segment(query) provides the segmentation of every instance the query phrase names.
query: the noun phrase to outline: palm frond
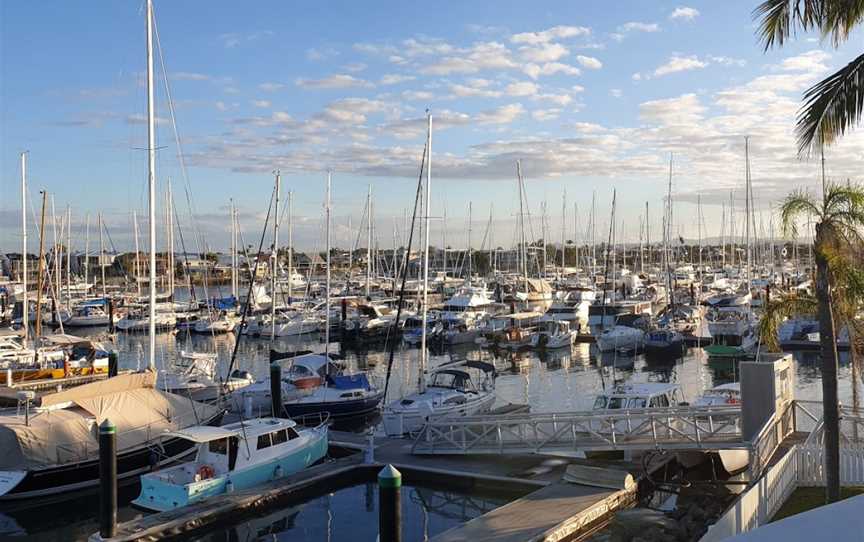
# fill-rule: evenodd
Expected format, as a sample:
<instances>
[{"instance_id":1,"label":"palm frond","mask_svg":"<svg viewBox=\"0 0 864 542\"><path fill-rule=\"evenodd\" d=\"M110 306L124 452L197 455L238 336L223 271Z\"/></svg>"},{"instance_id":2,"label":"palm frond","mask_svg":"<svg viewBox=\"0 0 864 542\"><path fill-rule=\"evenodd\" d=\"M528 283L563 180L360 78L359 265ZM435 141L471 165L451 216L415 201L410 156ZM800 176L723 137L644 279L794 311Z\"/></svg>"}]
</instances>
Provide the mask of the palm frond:
<instances>
[{"instance_id":1,"label":"palm frond","mask_svg":"<svg viewBox=\"0 0 864 542\"><path fill-rule=\"evenodd\" d=\"M823 37L831 36L832 44L836 47L847 40L853 29L859 25L864 17L864 0L823 0L821 18L819 25Z\"/></svg>"},{"instance_id":2,"label":"palm frond","mask_svg":"<svg viewBox=\"0 0 864 542\"><path fill-rule=\"evenodd\" d=\"M799 148L799 155L807 156L816 148L822 145L830 145L838 138L857 125L864 108L864 55L860 55L841 69L807 90L804 95L804 104L799 112L795 129Z\"/></svg>"},{"instance_id":3,"label":"palm frond","mask_svg":"<svg viewBox=\"0 0 864 542\"><path fill-rule=\"evenodd\" d=\"M780 211L781 231L788 237L797 238L797 222L800 217L808 214L818 218L822 216L822 209L817 202L813 195L803 190L796 190L787 196L782 203L780 207Z\"/></svg>"},{"instance_id":4,"label":"palm frond","mask_svg":"<svg viewBox=\"0 0 864 542\"><path fill-rule=\"evenodd\" d=\"M793 36L799 31L808 31L821 26L826 3L830 3L833 0L766 0L755 8L752 14L754 19L760 20L757 33L766 51L775 45L782 46L786 40Z\"/></svg>"},{"instance_id":5,"label":"palm frond","mask_svg":"<svg viewBox=\"0 0 864 542\"><path fill-rule=\"evenodd\" d=\"M780 351L778 330L782 322L791 317L795 316L816 314L817 308L817 301L815 297L810 295L789 295L772 300L764 306L762 317L759 322L758 331L761 343L771 351Z\"/></svg>"}]
</instances>

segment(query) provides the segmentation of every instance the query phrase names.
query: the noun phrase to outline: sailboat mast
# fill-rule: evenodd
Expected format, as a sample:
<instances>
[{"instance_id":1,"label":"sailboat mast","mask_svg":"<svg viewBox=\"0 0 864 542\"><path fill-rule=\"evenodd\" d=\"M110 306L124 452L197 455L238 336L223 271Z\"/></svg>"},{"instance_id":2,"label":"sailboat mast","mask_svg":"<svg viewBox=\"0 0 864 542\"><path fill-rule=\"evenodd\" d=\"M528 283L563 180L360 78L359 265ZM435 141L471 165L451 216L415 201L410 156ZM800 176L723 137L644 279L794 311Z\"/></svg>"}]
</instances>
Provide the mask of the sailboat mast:
<instances>
[{"instance_id":1,"label":"sailboat mast","mask_svg":"<svg viewBox=\"0 0 864 542\"><path fill-rule=\"evenodd\" d=\"M89 268L90 232L90 215L87 211L85 221L85 248L83 268L84 272L84 280L85 288L89 289Z\"/></svg>"},{"instance_id":2,"label":"sailboat mast","mask_svg":"<svg viewBox=\"0 0 864 542\"><path fill-rule=\"evenodd\" d=\"M747 258L746 263L747 268L746 272L747 290L749 293L751 286L751 275L752 263L751 244L750 215L751 211L750 202L750 175L749 152L749 136L745 136L745 207L746 253Z\"/></svg>"},{"instance_id":3,"label":"sailboat mast","mask_svg":"<svg viewBox=\"0 0 864 542\"><path fill-rule=\"evenodd\" d=\"M101 212L98 215L100 246L100 250L99 265L101 274L102 294L103 298L107 298L107 292L104 261L105 257L103 229L104 231L104 225Z\"/></svg>"},{"instance_id":4,"label":"sailboat mast","mask_svg":"<svg viewBox=\"0 0 864 542\"><path fill-rule=\"evenodd\" d=\"M523 184L521 166L521 160L516 160L517 172L517 179L519 191L519 201L520 211L519 215L520 235L520 244L521 248L520 252L521 266L522 267L521 271L523 278L523 288L527 295L528 289L527 260L525 236L524 219L523 196Z\"/></svg>"},{"instance_id":5,"label":"sailboat mast","mask_svg":"<svg viewBox=\"0 0 864 542\"><path fill-rule=\"evenodd\" d=\"M699 253L698 257L699 263L699 276L701 280L701 278L704 267L703 266L703 259L702 255L703 251L702 230L702 222L703 224L702 216L701 195L697 195L697 206L698 234L699 240L698 238Z\"/></svg>"},{"instance_id":6,"label":"sailboat mast","mask_svg":"<svg viewBox=\"0 0 864 542\"><path fill-rule=\"evenodd\" d=\"M293 296L293 226L293 191L289 191L288 194L288 270L288 298L290 303ZM329 264L328 266L328 273L329 271Z\"/></svg>"},{"instance_id":7,"label":"sailboat mast","mask_svg":"<svg viewBox=\"0 0 864 542\"><path fill-rule=\"evenodd\" d=\"M231 235L231 287L232 297L236 300L238 295L237 272L237 250L236 243L237 239L236 232L235 208L234 207L233 198L230 199Z\"/></svg>"},{"instance_id":8,"label":"sailboat mast","mask_svg":"<svg viewBox=\"0 0 864 542\"><path fill-rule=\"evenodd\" d=\"M67 309L71 309L71 244L72 240L71 235L71 206L67 204L66 217L66 236L67 240L65 249L66 265L66 287Z\"/></svg>"},{"instance_id":9,"label":"sailboat mast","mask_svg":"<svg viewBox=\"0 0 864 542\"><path fill-rule=\"evenodd\" d=\"M55 198L53 193L51 196L51 213L53 245L53 275L54 285L51 289L51 297L55 302L55 303L60 301L56 298L60 293L60 261L59 257L60 249L60 244L57 232L57 218L55 206Z\"/></svg>"},{"instance_id":10,"label":"sailboat mast","mask_svg":"<svg viewBox=\"0 0 864 542\"><path fill-rule=\"evenodd\" d=\"M595 279L597 272L596 247L596 215L595 210L596 196L596 192L592 191L591 220L590 231L591 229L591 238L592 278L592 284Z\"/></svg>"},{"instance_id":11,"label":"sailboat mast","mask_svg":"<svg viewBox=\"0 0 864 542\"><path fill-rule=\"evenodd\" d=\"M331 231L330 227L331 219L331 172L328 170L326 188L325 211L325 218L326 222L325 229L326 260L325 315L325 345L324 349L325 361L329 364L329 349L330 327L329 320L330 316L331 296ZM289 266L289 285L291 279ZM290 198L291 192L288 193Z\"/></svg>"},{"instance_id":12,"label":"sailboat mast","mask_svg":"<svg viewBox=\"0 0 864 542\"><path fill-rule=\"evenodd\" d=\"M472 272L472 256L471 237L472 229L471 231L472 223L472 202L469 201L468 206L468 226L467 249L467 259L468 257L467 266L467 279L469 285L471 284Z\"/></svg>"},{"instance_id":13,"label":"sailboat mast","mask_svg":"<svg viewBox=\"0 0 864 542\"><path fill-rule=\"evenodd\" d=\"M276 291L277 285L278 255L278 250L279 246L278 242L279 224L279 209L280 187L281 183L280 176L278 169L275 174L275 190L273 247L271 253L271 341L275 339L276 327L276 311L277 295Z\"/></svg>"},{"instance_id":14,"label":"sailboat mast","mask_svg":"<svg viewBox=\"0 0 864 542\"><path fill-rule=\"evenodd\" d=\"M133 226L135 241L135 257L134 268L137 291L137 296L141 298L141 284L140 279L141 275L140 270L140 256L139 237L137 216L137 212L133 209ZM100 245L102 239L101 228L100 230Z\"/></svg>"},{"instance_id":15,"label":"sailboat mast","mask_svg":"<svg viewBox=\"0 0 864 542\"><path fill-rule=\"evenodd\" d=\"M41 308L41 299L42 295L44 266L45 264L43 255L44 249L45 217L46 198L47 194L43 189L42 194L41 216L40 221L37 283L36 317L35 324L34 350L35 354L35 361L38 361L39 348L38 342L41 338L42 321Z\"/></svg>"},{"instance_id":16,"label":"sailboat mast","mask_svg":"<svg viewBox=\"0 0 864 542\"><path fill-rule=\"evenodd\" d=\"M567 210L566 201L566 187L563 192L562 204L561 239L561 267L560 276L562 280L565 273L566 240L566 208Z\"/></svg>"},{"instance_id":17,"label":"sailboat mast","mask_svg":"<svg viewBox=\"0 0 864 542\"><path fill-rule=\"evenodd\" d=\"M153 7L152 0L146 0L146 35L147 57L147 104L148 162L149 222L149 325L148 333L149 339L149 370L155 370L156 336L156 209L155 149L155 107L154 84L153 41Z\"/></svg>"},{"instance_id":18,"label":"sailboat mast","mask_svg":"<svg viewBox=\"0 0 864 542\"><path fill-rule=\"evenodd\" d=\"M173 201L173 194L170 176L167 179L167 200L166 204L168 215L168 265L169 294L173 300L175 285L175 267L174 244L174 224Z\"/></svg>"},{"instance_id":19,"label":"sailboat mast","mask_svg":"<svg viewBox=\"0 0 864 542\"><path fill-rule=\"evenodd\" d=\"M371 211L372 189L371 182L368 186L367 201L367 247L366 270L366 277L365 294L367 298L370 297L372 264L372 228Z\"/></svg>"},{"instance_id":20,"label":"sailboat mast","mask_svg":"<svg viewBox=\"0 0 864 542\"><path fill-rule=\"evenodd\" d=\"M427 140L426 145L427 151L424 211L424 233L423 278L422 303L422 318L421 341L420 359L418 381L418 388L421 393L425 392L426 388L425 374L427 353L426 347L427 339L428 289L429 263L429 234L431 202L431 168L432 146L432 118L431 113L427 113Z\"/></svg>"},{"instance_id":21,"label":"sailboat mast","mask_svg":"<svg viewBox=\"0 0 864 542\"><path fill-rule=\"evenodd\" d=\"M22 309L23 340L26 347L29 331L29 312L28 289L27 227L26 208L26 152L22 152L20 156L21 164L21 191L22 213L22 249L21 278L23 286L23 293L22 298L23 302Z\"/></svg>"}]
</instances>

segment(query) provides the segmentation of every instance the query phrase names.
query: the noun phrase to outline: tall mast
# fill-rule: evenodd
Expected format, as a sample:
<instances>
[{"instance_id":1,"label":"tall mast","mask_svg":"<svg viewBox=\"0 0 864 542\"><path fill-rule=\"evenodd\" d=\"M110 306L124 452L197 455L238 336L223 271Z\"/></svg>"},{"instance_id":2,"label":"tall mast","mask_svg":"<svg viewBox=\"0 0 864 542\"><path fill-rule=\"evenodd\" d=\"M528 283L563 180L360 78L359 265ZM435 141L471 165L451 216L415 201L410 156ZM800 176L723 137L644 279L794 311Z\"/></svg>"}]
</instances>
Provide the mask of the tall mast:
<instances>
[{"instance_id":1,"label":"tall mast","mask_svg":"<svg viewBox=\"0 0 864 542\"><path fill-rule=\"evenodd\" d=\"M592 262L592 284L595 279L597 271L596 264L596 215L595 211L596 195L596 191L592 191L591 220L590 228L591 232L591 242L592 248L591 252Z\"/></svg>"},{"instance_id":2,"label":"tall mast","mask_svg":"<svg viewBox=\"0 0 864 542\"><path fill-rule=\"evenodd\" d=\"M525 240L524 215L523 200L523 183L521 167L521 160L516 160L517 172L517 180L519 192L519 199L520 211L519 215L520 237L520 242L521 248L520 252L521 268L521 272L523 279L523 287L525 292L528 293L527 259Z\"/></svg>"},{"instance_id":3,"label":"tall mast","mask_svg":"<svg viewBox=\"0 0 864 542\"><path fill-rule=\"evenodd\" d=\"M446 283L447 263L447 244L446 239L447 227L447 203L445 197L444 202L443 210L442 229L442 253L443 257L442 266L442 271Z\"/></svg>"},{"instance_id":4,"label":"tall mast","mask_svg":"<svg viewBox=\"0 0 864 542\"><path fill-rule=\"evenodd\" d=\"M133 210L133 226L135 241L135 256L134 269L137 292L137 296L141 298L141 288L140 257L139 236L137 216L137 211ZM102 234L100 228L100 244L102 239Z\"/></svg>"},{"instance_id":5,"label":"tall mast","mask_svg":"<svg viewBox=\"0 0 864 542\"><path fill-rule=\"evenodd\" d=\"M105 272L104 259L105 261L104 238L103 234L104 226L101 211L98 215L100 244L100 250L99 265L101 273L102 294L103 298L107 298L107 293Z\"/></svg>"},{"instance_id":6,"label":"tall mast","mask_svg":"<svg viewBox=\"0 0 864 542\"><path fill-rule=\"evenodd\" d=\"M468 206L468 215L467 250L467 268L468 272L467 276L469 285L471 284L472 272L472 249L471 245L472 221L472 203L473 202L469 201Z\"/></svg>"},{"instance_id":7,"label":"tall mast","mask_svg":"<svg viewBox=\"0 0 864 542\"><path fill-rule=\"evenodd\" d=\"M372 256L372 235L371 222L372 224L371 212L372 186L371 183L368 185L367 200L366 208L367 206L367 243L366 274L365 296L370 298L371 282Z\"/></svg>"},{"instance_id":8,"label":"tall mast","mask_svg":"<svg viewBox=\"0 0 864 542\"><path fill-rule=\"evenodd\" d=\"M236 301L238 294L237 271L237 251L236 212L233 201L231 197L230 202L231 230L231 286L232 296Z\"/></svg>"},{"instance_id":9,"label":"tall mast","mask_svg":"<svg viewBox=\"0 0 864 542\"><path fill-rule=\"evenodd\" d=\"M60 242L57 231L57 218L55 206L55 198L53 193L51 196L51 211L53 238L54 249L53 250L53 273L54 285L51 289L51 298L55 300L55 302L59 302L58 296L61 292L60 261Z\"/></svg>"},{"instance_id":10,"label":"tall mast","mask_svg":"<svg viewBox=\"0 0 864 542\"><path fill-rule=\"evenodd\" d=\"M289 191L288 194L288 245L288 298L290 304L293 294L293 224L293 191ZM329 263L328 265L328 277L329 275Z\"/></svg>"},{"instance_id":11,"label":"tall mast","mask_svg":"<svg viewBox=\"0 0 864 542\"><path fill-rule=\"evenodd\" d=\"M173 203L173 195L170 176L167 179L167 200L166 204L168 220L168 268L169 295L173 298L175 285L174 280L175 276L174 253L174 226Z\"/></svg>"},{"instance_id":12,"label":"tall mast","mask_svg":"<svg viewBox=\"0 0 864 542\"><path fill-rule=\"evenodd\" d=\"M71 245L72 241L71 232L71 206L67 203L66 222L66 234L67 241L65 249L66 263L66 287L67 309L71 309Z\"/></svg>"},{"instance_id":13,"label":"tall mast","mask_svg":"<svg viewBox=\"0 0 864 542\"><path fill-rule=\"evenodd\" d=\"M546 231L547 227L547 203L544 199L542 203L541 226L542 248L542 256L543 268L540 276L545 279L546 278L547 264L547 254L546 250L547 240L547 235Z\"/></svg>"},{"instance_id":14,"label":"tall mast","mask_svg":"<svg viewBox=\"0 0 864 542\"><path fill-rule=\"evenodd\" d=\"M85 288L89 289L89 269L89 261L90 239L89 232L90 234L90 215L87 211L85 221L85 246L84 261L83 265L84 269L84 278Z\"/></svg>"},{"instance_id":15,"label":"tall mast","mask_svg":"<svg viewBox=\"0 0 864 542\"><path fill-rule=\"evenodd\" d=\"M645 237L646 249L648 253L649 257L649 264L650 262L651 249L650 232L650 224L649 207L649 203L647 200L645 203Z\"/></svg>"},{"instance_id":16,"label":"tall mast","mask_svg":"<svg viewBox=\"0 0 864 542\"><path fill-rule=\"evenodd\" d=\"M155 370L156 339L156 200L155 157L156 146L155 139L155 108L154 85L153 42L153 7L152 0L147 0L146 5L147 92L148 173L149 235L149 326L148 332L149 340L149 370Z\"/></svg>"},{"instance_id":17,"label":"tall mast","mask_svg":"<svg viewBox=\"0 0 864 542\"><path fill-rule=\"evenodd\" d=\"M751 244L750 215L751 211L750 202L750 175L749 152L749 136L745 136L745 219L746 241L746 254L747 258L746 263L747 268L746 272L747 290L749 293L751 286L751 269L752 263Z\"/></svg>"},{"instance_id":18,"label":"tall mast","mask_svg":"<svg viewBox=\"0 0 864 542\"><path fill-rule=\"evenodd\" d=\"M25 347L29 333L29 313L28 290L27 226L26 211L26 152L22 152L20 156L21 164L21 191L22 213L22 257L21 270L23 289L22 322L24 335L23 339Z\"/></svg>"},{"instance_id":19,"label":"tall mast","mask_svg":"<svg viewBox=\"0 0 864 542\"><path fill-rule=\"evenodd\" d=\"M273 245L271 253L271 341L275 339L276 319L276 311L277 295L276 291L277 283L278 255L278 249L279 217L280 179L280 172L277 170L275 174L275 193Z\"/></svg>"},{"instance_id":20,"label":"tall mast","mask_svg":"<svg viewBox=\"0 0 864 542\"><path fill-rule=\"evenodd\" d=\"M418 388L422 394L426 389L425 373L427 358L427 330L428 296L429 258L429 237L431 189L432 123L432 114L427 112L427 138L426 147L427 151L424 214L424 233L423 278L422 303L422 313L421 344L418 380Z\"/></svg>"},{"instance_id":21,"label":"tall mast","mask_svg":"<svg viewBox=\"0 0 864 542\"><path fill-rule=\"evenodd\" d=\"M325 315L325 351L324 349L325 360L329 366L329 349L330 327L329 319L330 317L331 292L331 233L330 229L331 215L331 172L328 170L326 188L325 211L325 217L326 223L325 228L326 260ZM289 269L289 285L291 280L290 275L290 266ZM291 193L289 192L289 200Z\"/></svg>"},{"instance_id":22,"label":"tall mast","mask_svg":"<svg viewBox=\"0 0 864 542\"><path fill-rule=\"evenodd\" d=\"M701 195L697 195L697 212L698 228L699 264L699 277L701 278L703 270L703 259L702 254L703 250L702 241L702 216Z\"/></svg>"},{"instance_id":23,"label":"tall mast","mask_svg":"<svg viewBox=\"0 0 864 542\"><path fill-rule=\"evenodd\" d=\"M38 342L41 338L42 321L41 308L41 300L43 285L43 273L45 263L43 255L44 249L45 217L46 197L46 193L43 189L42 197L41 213L39 235L38 269L37 278L37 293L34 347L36 361L38 361L39 348Z\"/></svg>"},{"instance_id":24,"label":"tall mast","mask_svg":"<svg viewBox=\"0 0 864 542\"><path fill-rule=\"evenodd\" d=\"M561 270L560 275L563 280L565 271L566 239L566 187L563 193L562 204L561 239Z\"/></svg>"}]
</instances>

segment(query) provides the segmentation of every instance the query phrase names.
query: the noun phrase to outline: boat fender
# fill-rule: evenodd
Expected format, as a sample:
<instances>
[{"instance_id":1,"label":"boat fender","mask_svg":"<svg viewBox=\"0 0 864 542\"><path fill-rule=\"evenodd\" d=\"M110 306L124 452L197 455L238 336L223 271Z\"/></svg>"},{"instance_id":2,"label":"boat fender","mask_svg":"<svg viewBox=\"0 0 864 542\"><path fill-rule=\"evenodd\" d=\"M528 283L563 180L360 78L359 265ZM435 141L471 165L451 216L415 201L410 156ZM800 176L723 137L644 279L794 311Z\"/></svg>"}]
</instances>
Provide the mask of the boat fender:
<instances>
[{"instance_id":1,"label":"boat fender","mask_svg":"<svg viewBox=\"0 0 864 542\"><path fill-rule=\"evenodd\" d=\"M282 478L283 474L283 470L281 466L282 465L277 465L274 470L274 479L277 479Z\"/></svg>"},{"instance_id":2,"label":"boat fender","mask_svg":"<svg viewBox=\"0 0 864 542\"><path fill-rule=\"evenodd\" d=\"M234 491L234 486L233 482L229 479L226 483L225 488L226 493L233 493Z\"/></svg>"},{"instance_id":3,"label":"boat fender","mask_svg":"<svg viewBox=\"0 0 864 542\"><path fill-rule=\"evenodd\" d=\"M214 469L209 465L202 465L198 470L198 474L201 480L209 479L213 477L215 473Z\"/></svg>"}]
</instances>

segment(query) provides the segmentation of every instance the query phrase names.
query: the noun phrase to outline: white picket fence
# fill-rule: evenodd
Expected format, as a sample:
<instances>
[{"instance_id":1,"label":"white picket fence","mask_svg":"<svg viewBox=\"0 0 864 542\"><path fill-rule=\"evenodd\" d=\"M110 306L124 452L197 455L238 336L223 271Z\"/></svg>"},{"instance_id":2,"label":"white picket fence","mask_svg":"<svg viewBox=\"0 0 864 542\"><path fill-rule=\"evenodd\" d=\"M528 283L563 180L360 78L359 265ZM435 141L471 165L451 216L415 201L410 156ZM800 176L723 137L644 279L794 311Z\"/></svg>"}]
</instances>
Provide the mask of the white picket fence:
<instances>
[{"instance_id":1,"label":"white picket fence","mask_svg":"<svg viewBox=\"0 0 864 542\"><path fill-rule=\"evenodd\" d=\"M766 470L758 482L742 493L734 505L710 527L699 542L717 542L753 529L768 522L781 507L795 489L800 486L825 486L822 447L796 445L791 448L782 459ZM840 453L840 467L841 485L846 486L864 485L864 448L843 448Z\"/></svg>"}]
</instances>

